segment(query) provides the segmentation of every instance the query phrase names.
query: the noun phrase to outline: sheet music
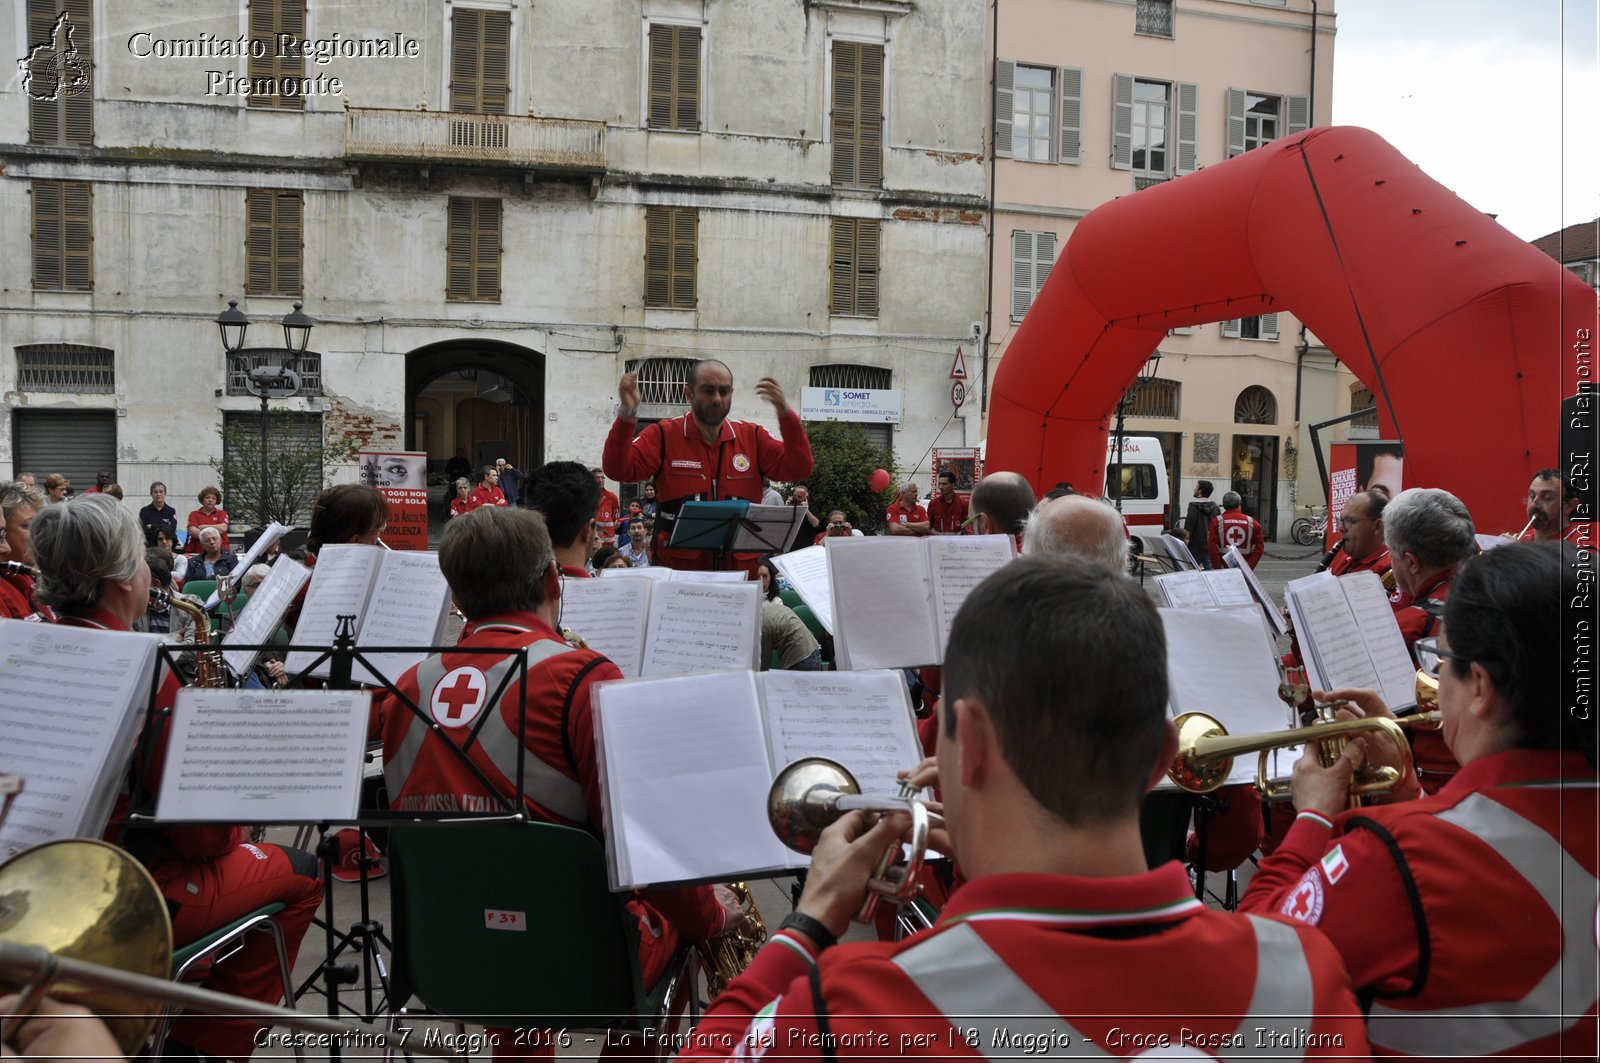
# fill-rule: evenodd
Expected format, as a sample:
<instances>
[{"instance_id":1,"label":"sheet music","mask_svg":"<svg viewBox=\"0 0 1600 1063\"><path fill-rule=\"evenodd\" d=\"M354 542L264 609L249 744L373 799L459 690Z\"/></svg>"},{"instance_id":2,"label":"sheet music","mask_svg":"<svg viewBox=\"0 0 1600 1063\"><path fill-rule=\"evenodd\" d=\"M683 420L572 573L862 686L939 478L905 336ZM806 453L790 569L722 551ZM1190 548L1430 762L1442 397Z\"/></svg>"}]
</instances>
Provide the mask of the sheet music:
<instances>
[{"instance_id":1,"label":"sheet music","mask_svg":"<svg viewBox=\"0 0 1600 1063\"><path fill-rule=\"evenodd\" d=\"M815 545L796 551L777 555L772 559L775 565L826 631L832 634L834 630L833 609L826 551L823 546Z\"/></svg>"},{"instance_id":2,"label":"sheet music","mask_svg":"<svg viewBox=\"0 0 1600 1063\"><path fill-rule=\"evenodd\" d=\"M265 552L269 547L291 529L285 525L273 520L256 539L231 573L241 581L249 569ZM205 607L208 611L216 607L220 600L220 589L215 589L205 603Z\"/></svg>"},{"instance_id":3,"label":"sheet music","mask_svg":"<svg viewBox=\"0 0 1600 1063\"><path fill-rule=\"evenodd\" d=\"M1206 581L1219 606L1254 605L1255 599L1251 592L1249 584L1243 572L1232 569L1223 569L1203 572Z\"/></svg>"},{"instance_id":4,"label":"sheet music","mask_svg":"<svg viewBox=\"0 0 1600 1063\"><path fill-rule=\"evenodd\" d=\"M734 583L749 582L748 575L742 570L671 570L670 581L679 582L724 583Z\"/></svg>"},{"instance_id":5,"label":"sheet music","mask_svg":"<svg viewBox=\"0 0 1600 1063\"><path fill-rule=\"evenodd\" d=\"M421 649L439 644L450 604L450 590L435 553L424 551L388 551L383 553L369 599L360 617L356 646L418 646L419 652L369 655L373 667L386 674L381 677L358 661L353 664L352 677L357 682L381 686L386 678L391 683L427 656Z\"/></svg>"},{"instance_id":6,"label":"sheet music","mask_svg":"<svg viewBox=\"0 0 1600 1063\"><path fill-rule=\"evenodd\" d=\"M646 620L653 581L646 578L624 579L615 578L605 580L573 579L563 582L561 624L582 636L589 646L612 660L627 678L639 678L644 655Z\"/></svg>"},{"instance_id":7,"label":"sheet music","mask_svg":"<svg viewBox=\"0 0 1600 1063\"><path fill-rule=\"evenodd\" d=\"M310 568L283 556L272 567L222 640L222 645L258 645L270 642L292 601L310 577ZM224 650L223 661L235 676L242 676L252 667L257 655L256 651L240 650Z\"/></svg>"},{"instance_id":8,"label":"sheet music","mask_svg":"<svg viewBox=\"0 0 1600 1063\"><path fill-rule=\"evenodd\" d=\"M665 566L643 566L630 568L612 568L602 569L597 575L602 578L612 578L633 576L646 578L658 581L666 581L672 579L675 571Z\"/></svg>"},{"instance_id":9,"label":"sheet music","mask_svg":"<svg viewBox=\"0 0 1600 1063\"><path fill-rule=\"evenodd\" d=\"M857 670L937 664L940 658L932 615L928 552L919 544L926 540L903 537L831 537L825 540L832 603L837 626L834 630L838 669Z\"/></svg>"},{"instance_id":10,"label":"sheet music","mask_svg":"<svg viewBox=\"0 0 1600 1063\"><path fill-rule=\"evenodd\" d=\"M1312 688L1324 691L1348 687L1380 689L1379 679L1352 610L1337 578L1308 577L1288 583L1286 590Z\"/></svg>"},{"instance_id":11,"label":"sheet music","mask_svg":"<svg viewBox=\"0 0 1600 1063\"><path fill-rule=\"evenodd\" d=\"M1207 573L1201 570L1158 574L1153 578L1156 588L1166 605L1179 608L1211 608L1219 605L1210 583L1206 578Z\"/></svg>"},{"instance_id":12,"label":"sheet music","mask_svg":"<svg viewBox=\"0 0 1600 1063\"><path fill-rule=\"evenodd\" d=\"M1168 534L1162 534L1159 538L1166 548L1170 556L1183 568L1187 570L1199 570L1199 565L1190 549L1188 544L1174 535Z\"/></svg>"},{"instance_id":13,"label":"sheet music","mask_svg":"<svg viewBox=\"0 0 1600 1063\"><path fill-rule=\"evenodd\" d=\"M1015 541L1010 535L980 535L976 536L932 536L918 539L928 553L939 663L943 661L951 625L961 605L974 587L990 574L1008 564L1015 556Z\"/></svg>"},{"instance_id":14,"label":"sheet music","mask_svg":"<svg viewBox=\"0 0 1600 1063\"><path fill-rule=\"evenodd\" d=\"M1236 546L1229 546L1225 554L1226 564L1232 569L1239 572L1245 579L1251 595L1260 606L1273 633L1278 638L1288 634L1289 628L1282 612L1262 585L1245 558Z\"/></svg>"},{"instance_id":15,"label":"sheet music","mask_svg":"<svg viewBox=\"0 0 1600 1063\"><path fill-rule=\"evenodd\" d=\"M1233 736L1285 730L1290 726L1289 709L1278 696L1278 668L1275 655L1254 603L1209 609L1161 609L1161 626L1166 629L1168 697L1171 713L1202 712L1215 719ZM1256 757L1235 757L1228 782L1251 782L1256 776Z\"/></svg>"},{"instance_id":16,"label":"sheet music","mask_svg":"<svg viewBox=\"0 0 1600 1063\"><path fill-rule=\"evenodd\" d=\"M653 588L641 668L642 676L665 676L695 672L750 669L755 665L759 647L760 586L750 582L729 583L683 582L672 581Z\"/></svg>"},{"instance_id":17,"label":"sheet music","mask_svg":"<svg viewBox=\"0 0 1600 1063\"><path fill-rule=\"evenodd\" d=\"M97 837L103 832L132 753L148 702L159 642L159 636L6 620L0 624L0 754L7 772L22 776L26 783L0 828L0 862L23 849L60 838Z\"/></svg>"},{"instance_id":18,"label":"sheet music","mask_svg":"<svg viewBox=\"0 0 1600 1063\"><path fill-rule=\"evenodd\" d=\"M1393 711L1416 705L1416 670L1379 576L1371 571L1363 571L1336 579L1344 592L1379 679L1379 691L1385 702Z\"/></svg>"},{"instance_id":19,"label":"sheet music","mask_svg":"<svg viewBox=\"0 0 1600 1063\"><path fill-rule=\"evenodd\" d=\"M781 845L766 821L764 800L773 776L761 722L756 672L742 671L670 679L605 682L595 688L595 718L605 812L605 831L613 891L695 880L727 881L746 872L804 866L804 859Z\"/></svg>"},{"instance_id":20,"label":"sheet music","mask_svg":"<svg viewBox=\"0 0 1600 1063\"><path fill-rule=\"evenodd\" d=\"M291 639L293 644L332 648L339 614L362 616L375 573L385 552L380 547L357 544L328 545L318 554L311 581L298 623ZM317 657L313 651L296 651L288 655L285 666L290 673L299 673ZM327 661L313 673L322 677L327 674Z\"/></svg>"},{"instance_id":21,"label":"sheet music","mask_svg":"<svg viewBox=\"0 0 1600 1063\"><path fill-rule=\"evenodd\" d=\"M174 708L171 736L154 818L169 821L294 823L352 819L358 814L369 700L362 691L261 691L182 688Z\"/></svg>"},{"instance_id":22,"label":"sheet music","mask_svg":"<svg viewBox=\"0 0 1600 1063\"><path fill-rule=\"evenodd\" d=\"M761 672L770 757L776 771L796 760L811 756L827 757L844 765L856 778L863 792L895 794L898 788L896 772L916 766L923 755L916 735L906 682L900 671L845 672Z\"/></svg>"}]
</instances>

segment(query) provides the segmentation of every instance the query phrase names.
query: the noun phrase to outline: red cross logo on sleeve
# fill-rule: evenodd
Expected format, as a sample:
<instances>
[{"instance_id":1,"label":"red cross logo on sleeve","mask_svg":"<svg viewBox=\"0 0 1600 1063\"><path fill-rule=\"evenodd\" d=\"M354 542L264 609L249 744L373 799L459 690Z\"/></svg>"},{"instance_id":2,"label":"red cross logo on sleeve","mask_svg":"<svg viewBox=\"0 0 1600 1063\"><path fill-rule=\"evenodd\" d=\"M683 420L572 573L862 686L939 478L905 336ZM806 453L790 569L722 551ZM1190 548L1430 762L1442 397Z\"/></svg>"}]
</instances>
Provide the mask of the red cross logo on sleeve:
<instances>
[{"instance_id":1,"label":"red cross logo on sleeve","mask_svg":"<svg viewBox=\"0 0 1600 1063\"><path fill-rule=\"evenodd\" d=\"M451 728L468 726L474 721L484 706L487 694L487 679L481 671L471 667L463 666L451 670L433 689L430 700L430 711L435 720L442 726Z\"/></svg>"},{"instance_id":2,"label":"red cross logo on sleeve","mask_svg":"<svg viewBox=\"0 0 1600 1063\"><path fill-rule=\"evenodd\" d=\"M1302 878L1294 890L1284 902L1279 910L1281 914L1302 923L1314 926L1318 924L1323 911L1324 903L1323 889L1315 868L1311 868Z\"/></svg>"}]
</instances>

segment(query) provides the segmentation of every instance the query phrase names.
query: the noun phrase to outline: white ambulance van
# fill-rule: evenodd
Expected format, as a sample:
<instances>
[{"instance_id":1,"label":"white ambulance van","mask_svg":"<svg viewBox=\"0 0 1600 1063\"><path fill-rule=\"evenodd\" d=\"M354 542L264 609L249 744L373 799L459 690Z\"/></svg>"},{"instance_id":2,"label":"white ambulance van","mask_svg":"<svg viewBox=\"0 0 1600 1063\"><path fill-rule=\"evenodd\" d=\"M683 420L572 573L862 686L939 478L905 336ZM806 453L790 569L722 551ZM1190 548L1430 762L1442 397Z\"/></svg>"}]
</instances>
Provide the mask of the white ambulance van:
<instances>
[{"instance_id":1,"label":"white ambulance van","mask_svg":"<svg viewBox=\"0 0 1600 1063\"><path fill-rule=\"evenodd\" d=\"M1156 437L1124 436L1122 471L1122 513L1131 530L1160 532L1172 525L1169 474L1160 440ZM1108 473L1104 494L1108 499L1114 496L1114 441L1108 444L1106 459ZM986 439L979 445L980 461L986 456Z\"/></svg>"}]
</instances>

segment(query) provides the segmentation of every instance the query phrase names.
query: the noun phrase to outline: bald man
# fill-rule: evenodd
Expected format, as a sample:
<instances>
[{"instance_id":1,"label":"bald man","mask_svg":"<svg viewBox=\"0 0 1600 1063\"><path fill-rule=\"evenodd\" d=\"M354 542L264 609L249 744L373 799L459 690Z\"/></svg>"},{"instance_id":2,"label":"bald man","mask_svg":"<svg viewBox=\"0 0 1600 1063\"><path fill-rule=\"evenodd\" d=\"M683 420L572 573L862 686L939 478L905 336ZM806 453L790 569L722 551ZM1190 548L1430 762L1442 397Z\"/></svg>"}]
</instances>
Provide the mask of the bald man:
<instances>
[{"instance_id":1,"label":"bald man","mask_svg":"<svg viewBox=\"0 0 1600 1063\"><path fill-rule=\"evenodd\" d=\"M1027 521L1022 548L1024 554L1049 553L1081 557L1112 574L1126 574L1128 561L1128 547L1121 516L1105 501L1081 495L1067 495L1042 501Z\"/></svg>"},{"instance_id":2,"label":"bald man","mask_svg":"<svg viewBox=\"0 0 1600 1063\"><path fill-rule=\"evenodd\" d=\"M1012 472L996 472L987 475L980 481L972 493L967 521L977 534L1009 534L1018 538L1018 546L1028 518L1034 507L1034 495L1031 485L1019 474Z\"/></svg>"}]
</instances>

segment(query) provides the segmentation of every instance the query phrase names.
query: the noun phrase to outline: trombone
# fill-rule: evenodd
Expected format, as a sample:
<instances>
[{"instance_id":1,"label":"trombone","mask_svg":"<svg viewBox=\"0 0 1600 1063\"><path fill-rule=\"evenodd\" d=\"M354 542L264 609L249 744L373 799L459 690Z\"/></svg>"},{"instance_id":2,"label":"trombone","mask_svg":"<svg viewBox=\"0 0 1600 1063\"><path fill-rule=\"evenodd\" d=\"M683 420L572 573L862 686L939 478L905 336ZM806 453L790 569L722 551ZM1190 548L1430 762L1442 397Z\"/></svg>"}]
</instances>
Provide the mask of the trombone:
<instances>
[{"instance_id":1,"label":"trombone","mask_svg":"<svg viewBox=\"0 0 1600 1063\"><path fill-rule=\"evenodd\" d=\"M857 781L844 766L826 757L806 757L788 764L776 777L768 794L767 815L775 835L790 849L808 855L814 850L821 832L850 810L862 810L881 813L906 812L912 817L912 836L906 863L894 863L902 850L898 841L885 849L867 884L867 898L853 919L859 923L872 923L880 898L889 898L915 912L916 908L908 903L918 895L918 875L925 861L930 827L935 820L942 824L944 818L915 796L918 788L908 780L901 780L898 794L863 794ZM930 926L919 911L917 922Z\"/></svg>"},{"instance_id":2,"label":"trombone","mask_svg":"<svg viewBox=\"0 0 1600 1063\"><path fill-rule=\"evenodd\" d=\"M43 994L86 1007L100 1017L129 1058L141 1051L160 1014L140 1014L141 1005L151 1001L204 1013L253 1018L358 1045L376 1045L442 1057L452 1053L416 1044L405 1046L405 1036L365 1025L345 1023L169 980L173 935L165 901L147 870L124 851L98 840L70 839L35 846L0 866L0 992L18 991L20 998L10 1014L0 1014L0 1025L27 1015Z\"/></svg>"}]
</instances>

